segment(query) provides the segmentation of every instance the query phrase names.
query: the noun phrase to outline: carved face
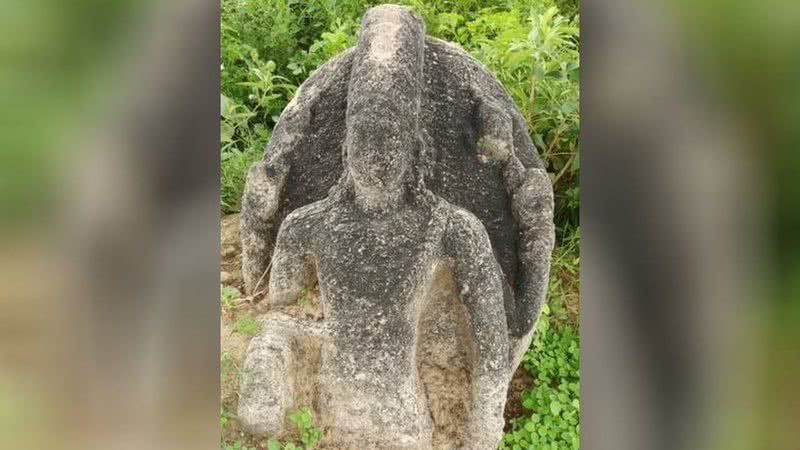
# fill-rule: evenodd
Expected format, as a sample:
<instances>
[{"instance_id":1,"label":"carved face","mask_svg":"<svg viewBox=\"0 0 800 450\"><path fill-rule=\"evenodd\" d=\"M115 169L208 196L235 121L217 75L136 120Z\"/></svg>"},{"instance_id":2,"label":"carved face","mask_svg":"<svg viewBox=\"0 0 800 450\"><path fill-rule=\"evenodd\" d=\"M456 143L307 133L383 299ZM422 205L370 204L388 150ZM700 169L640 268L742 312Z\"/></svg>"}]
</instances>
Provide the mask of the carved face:
<instances>
[{"instance_id":1,"label":"carved face","mask_svg":"<svg viewBox=\"0 0 800 450\"><path fill-rule=\"evenodd\" d=\"M370 117L363 117L359 120L352 121L348 129L346 142L347 164L353 179L360 187L372 190L382 190L393 191L401 188L409 162L413 143L411 128L404 129L400 122L391 118L375 114Z\"/></svg>"}]
</instances>

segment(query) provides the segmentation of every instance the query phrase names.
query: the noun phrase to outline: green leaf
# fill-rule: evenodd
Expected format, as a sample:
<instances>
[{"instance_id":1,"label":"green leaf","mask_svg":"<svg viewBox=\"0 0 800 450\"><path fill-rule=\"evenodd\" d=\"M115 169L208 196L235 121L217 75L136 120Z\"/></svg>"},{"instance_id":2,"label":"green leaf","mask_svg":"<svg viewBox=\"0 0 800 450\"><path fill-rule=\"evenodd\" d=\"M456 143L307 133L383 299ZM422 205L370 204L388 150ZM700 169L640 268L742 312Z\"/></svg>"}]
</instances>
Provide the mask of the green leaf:
<instances>
[{"instance_id":1,"label":"green leaf","mask_svg":"<svg viewBox=\"0 0 800 450\"><path fill-rule=\"evenodd\" d=\"M541 64L535 63L534 62L533 69L533 73L535 77L538 81L545 77L544 76L545 72L543 67Z\"/></svg>"},{"instance_id":2,"label":"green leaf","mask_svg":"<svg viewBox=\"0 0 800 450\"><path fill-rule=\"evenodd\" d=\"M222 117L225 117L228 111L228 107L230 103L230 101L225 95L221 94L220 95L220 113Z\"/></svg>"},{"instance_id":3,"label":"green leaf","mask_svg":"<svg viewBox=\"0 0 800 450\"><path fill-rule=\"evenodd\" d=\"M220 139L221 143L227 143L233 141L234 129L228 122L222 121L220 124Z\"/></svg>"},{"instance_id":4,"label":"green leaf","mask_svg":"<svg viewBox=\"0 0 800 450\"><path fill-rule=\"evenodd\" d=\"M533 140L537 147L541 149L545 149L546 147L545 143L544 143L542 135L536 132L533 136Z\"/></svg>"},{"instance_id":5,"label":"green leaf","mask_svg":"<svg viewBox=\"0 0 800 450\"><path fill-rule=\"evenodd\" d=\"M577 109L577 103L574 101L569 100L571 101L564 102L561 106L561 111L565 113L571 113L576 111Z\"/></svg>"}]
</instances>

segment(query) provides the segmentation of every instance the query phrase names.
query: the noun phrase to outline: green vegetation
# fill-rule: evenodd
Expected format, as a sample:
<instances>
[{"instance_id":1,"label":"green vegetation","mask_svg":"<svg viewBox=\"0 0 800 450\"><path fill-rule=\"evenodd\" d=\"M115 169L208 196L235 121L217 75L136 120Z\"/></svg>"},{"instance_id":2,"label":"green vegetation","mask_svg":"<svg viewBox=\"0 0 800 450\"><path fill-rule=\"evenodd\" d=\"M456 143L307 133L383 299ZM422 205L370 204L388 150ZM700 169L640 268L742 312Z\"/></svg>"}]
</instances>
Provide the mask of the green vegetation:
<instances>
[{"instance_id":1,"label":"green vegetation","mask_svg":"<svg viewBox=\"0 0 800 450\"><path fill-rule=\"evenodd\" d=\"M548 295L548 303L544 305L531 348L523 357L522 367L533 376L533 385L521 395L522 406L526 409L525 415L512 420L510 432L506 433L499 447L502 450L519 450L523 449L538 450L575 450L579 448L579 339L577 321L578 306L579 230L574 230L554 251Z\"/></svg>"},{"instance_id":2,"label":"green vegetation","mask_svg":"<svg viewBox=\"0 0 800 450\"><path fill-rule=\"evenodd\" d=\"M240 315L238 319L234 324L234 328L237 333L243 334L249 336L255 336L258 332L259 326L256 320L253 315L248 312Z\"/></svg>"},{"instance_id":3,"label":"green vegetation","mask_svg":"<svg viewBox=\"0 0 800 450\"><path fill-rule=\"evenodd\" d=\"M292 442L288 442L282 447L286 450L304 449L308 450L312 449L315 442L320 439L321 433L313 421L312 414L308 408L304 408L288 414L289 419L296 426L301 446ZM268 450L278 449L278 442L274 439L269 441Z\"/></svg>"},{"instance_id":4,"label":"green vegetation","mask_svg":"<svg viewBox=\"0 0 800 450\"><path fill-rule=\"evenodd\" d=\"M577 0L511 0L500 2L485 0L395 0L415 9L425 21L428 34L457 43L482 62L496 75L525 117L532 139L552 178L556 200L557 245L553 255L548 297L531 350L524 357L522 367L530 373L534 382L521 396L525 414L513 420L499 448L503 449L578 449L579 394L578 279L579 267L579 110L579 21ZM221 67L221 208L224 214L238 211L247 166L261 158L281 111L295 94L297 88L321 63L355 43L360 16L377 1L283 0L222 0ZM255 449L311 448L314 428L304 428L305 418L297 424L301 443L251 442ZM239 313L234 329L244 334L249 330L246 313ZM247 447L225 447L241 441L224 431L223 449ZM222 300L225 309L234 311L238 294Z\"/></svg>"},{"instance_id":5,"label":"green vegetation","mask_svg":"<svg viewBox=\"0 0 800 450\"><path fill-rule=\"evenodd\" d=\"M321 432L314 422L312 414L308 408L302 408L302 409L290 412L287 416L296 428L295 433L297 437L296 441L289 437L283 439L279 439L272 437L253 442L252 437L244 435L239 439L235 439L227 441L223 438L223 442L221 442L221 450L312 450L315 444L322 436ZM223 430L235 419L232 415L223 408L220 415L220 419Z\"/></svg>"},{"instance_id":6,"label":"green vegetation","mask_svg":"<svg viewBox=\"0 0 800 450\"><path fill-rule=\"evenodd\" d=\"M579 449L579 344L577 331L574 327L553 322L549 308L545 305L531 349L523 358L522 366L535 376L533 387L522 394L522 405L531 413L512 421L512 431L505 434L500 449Z\"/></svg>"},{"instance_id":7,"label":"green vegetation","mask_svg":"<svg viewBox=\"0 0 800 450\"><path fill-rule=\"evenodd\" d=\"M311 298L311 293L309 288L303 288L300 292L299 297L297 301L298 304L302 306L310 304Z\"/></svg>"},{"instance_id":8,"label":"green vegetation","mask_svg":"<svg viewBox=\"0 0 800 450\"><path fill-rule=\"evenodd\" d=\"M221 286L221 304L225 311L232 311L236 309L240 301L241 296L241 292L237 288L228 286Z\"/></svg>"}]
</instances>

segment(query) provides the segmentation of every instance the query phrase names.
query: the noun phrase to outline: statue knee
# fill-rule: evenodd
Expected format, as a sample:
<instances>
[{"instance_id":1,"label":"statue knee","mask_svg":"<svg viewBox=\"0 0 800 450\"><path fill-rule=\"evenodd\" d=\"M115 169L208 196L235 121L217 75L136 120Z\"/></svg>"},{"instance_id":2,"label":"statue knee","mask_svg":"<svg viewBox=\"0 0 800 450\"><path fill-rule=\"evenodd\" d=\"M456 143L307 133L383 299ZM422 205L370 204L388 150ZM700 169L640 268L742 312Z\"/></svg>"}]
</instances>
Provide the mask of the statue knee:
<instances>
[{"instance_id":1,"label":"statue knee","mask_svg":"<svg viewBox=\"0 0 800 450\"><path fill-rule=\"evenodd\" d=\"M238 417L244 427L253 434L278 433L282 428L286 414L292 406L293 396L291 384L287 382L286 375L292 365L292 350L289 338L272 333L264 333L253 338L248 349L246 358L242 368L240 382L240 401L238 409Z\"/></svg>"}]
</instances>

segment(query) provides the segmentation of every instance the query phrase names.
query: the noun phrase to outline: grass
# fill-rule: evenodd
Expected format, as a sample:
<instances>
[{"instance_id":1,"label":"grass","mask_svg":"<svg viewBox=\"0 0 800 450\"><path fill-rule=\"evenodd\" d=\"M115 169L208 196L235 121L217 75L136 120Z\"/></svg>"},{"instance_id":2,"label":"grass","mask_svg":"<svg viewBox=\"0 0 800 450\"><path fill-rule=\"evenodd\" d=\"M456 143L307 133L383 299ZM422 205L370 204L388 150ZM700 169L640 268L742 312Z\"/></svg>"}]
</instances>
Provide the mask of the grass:
<instances>
[{"instance_id":1,"label":"grass","mask_svg":"<svg viewBox=\"0 0 800 450\"><path fill-rule=\"evenodd\" d=\"M241 198L243 193L246 176L248 168L263 157L263 148L256 143L248 147L243 151L236 148L232 148L221 153L221 165L220 180L221 196L220 200L222 212L226 213L239 212L241 205Z\"/></svg>"},{"instance_id":2,"label":"grass","mask_svg":"<svg viewBox=\"0 0 800 450\"><path fill-rule=\"evenodd\" d=\"M239 317L239 318L235 323L234 328L235 332L245 335L250 336L254 336L258 333L259 327L258 323L254 317L251 313L245 313Z\"/></svg>"},{"instance_id":3,"label":"grass","mask_svg":"<svg viewBox=\"0 0 800 450\"><path fill-rule=\"evenodd\" d=\"M580 239L580 229L576 228L572 230L563 232L564 236L554 249L551 259L551 274L548 289L548 300L553 320L565 325L578 326L579 300L579 271L580 257L579 253Z\"/></svg>"},{"instance_id":4,"label":"grass","mask_svg":"<svg viewBox=\"0 0 800 450\"><path fill-rule=\"evenodd\" d=\"M241 292L237 288L228 286L221 286L221 304L224 311L231 311L235 310L240 302L241 296Z\"/></svg>"}]
</instances>

